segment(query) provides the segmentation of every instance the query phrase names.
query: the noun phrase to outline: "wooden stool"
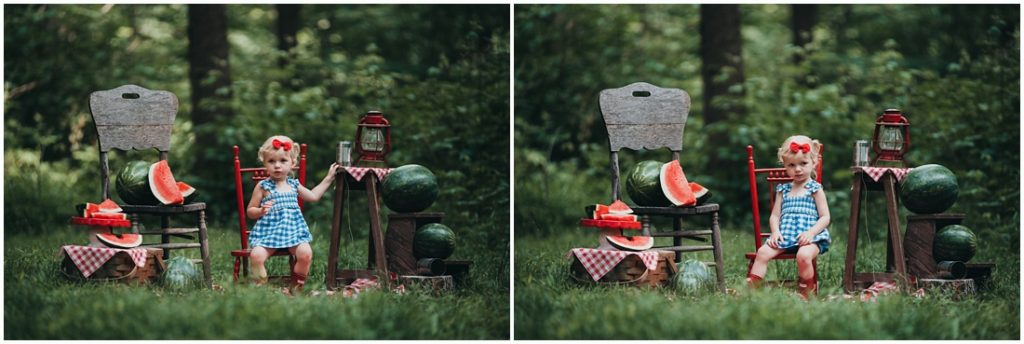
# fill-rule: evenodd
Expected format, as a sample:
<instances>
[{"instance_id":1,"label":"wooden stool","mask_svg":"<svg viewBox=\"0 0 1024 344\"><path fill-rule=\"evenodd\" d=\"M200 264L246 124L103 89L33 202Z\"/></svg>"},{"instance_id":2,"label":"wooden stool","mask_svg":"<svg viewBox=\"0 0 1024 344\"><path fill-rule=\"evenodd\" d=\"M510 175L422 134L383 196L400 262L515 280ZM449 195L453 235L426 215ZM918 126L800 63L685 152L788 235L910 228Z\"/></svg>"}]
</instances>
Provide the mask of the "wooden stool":
<instances>
[{"instance_id":1,"label":"wooden stool","mask_svg":"<svg viewBox=\"0 0 1024 344\"><path fill-rule=\"evenodd\" d=\"M386 254L389 270L401 275L418 275L417 259L413 255L413 239L418 228L429 223L441 223L445 213L435 212L421 212L419 213L397 213L388 215L388 224L384 239L384 250Z\"/></svg>"},{"instance_id":2,"label":"wooden stool","mask_svg":"<svg viewBox=\"0 0 1024 344\"><path fill-rule=\"evenodd\" d=\"M898 202L895 189L896 179L892 171L886 171L879 181L875 182L861 168L853 168L853 190L851 194L851 210L843 282L844 289L848 292L854 292L865 288L876 281L896 281L902 288L906 287L907 270L899 222L898 209ZM888 223L887 254L886 272L857 273L855 269L859 221L861 210L862 192L879 189L884 190Z\"/></svg>"},{"instance_id":3,"label":"wooden stool","mask_svg":"<svg viewBox=\"0 0 1024 344\"><path fill-rule=\"evenodd\" d=\"M356 278L365 278L371 272L379 277L378 282L385 287L390 287L390 281L384 247L379 215L380 210L379 181L374 173L367 173L360 181L356 181L345 169L339 169L336 177L332 226L325 283L328 289L335 289L338 281L350 281ZM366 270L345 270L339 271L337 265L338 261L341 232L341 221L343 214L345 195L347 191L346 186L354 187L364 185L367 193L369 220L369 246Z\"/></svg>"}]
</instances>

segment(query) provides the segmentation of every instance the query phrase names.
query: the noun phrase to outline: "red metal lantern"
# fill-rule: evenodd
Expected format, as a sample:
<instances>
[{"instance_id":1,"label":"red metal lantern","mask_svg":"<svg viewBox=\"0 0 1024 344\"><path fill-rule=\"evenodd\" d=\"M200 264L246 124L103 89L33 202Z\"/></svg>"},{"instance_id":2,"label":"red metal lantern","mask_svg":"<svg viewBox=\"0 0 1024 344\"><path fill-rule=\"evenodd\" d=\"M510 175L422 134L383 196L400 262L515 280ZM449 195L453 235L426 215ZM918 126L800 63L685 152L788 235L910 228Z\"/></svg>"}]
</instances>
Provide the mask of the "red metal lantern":
<instances>
[{"instance_id":1,"label":"red metal lantern","mask_svg":"<svg viewBox=\"0 0 1024 344\"><path fill-rule=\"evenodd\" d=\"M879 161L888 162L896 162L905 165L904 156L908 150L910 142L909 125L909 121L902 115L898 109L886 109L883 114L876 119L875 128L873 135L873 149L875 156L871 164L874 165Z\"/></svg>"},{"instance_id":2,"label":"red metal lantern","mask_svg":"<svg viewBox=\"0 0 1024 344\"><path fill-rule=\"evenodd\" d=\"M355 141L355 146L356 150L359 154L359 158L355 162L357 166L361 162L371 162L382 163L386 162L385 157L391 151L390 130L390 124L380 111L369 111L362 117L357 125L357 129Z\"/></svg>"}]
</instances>

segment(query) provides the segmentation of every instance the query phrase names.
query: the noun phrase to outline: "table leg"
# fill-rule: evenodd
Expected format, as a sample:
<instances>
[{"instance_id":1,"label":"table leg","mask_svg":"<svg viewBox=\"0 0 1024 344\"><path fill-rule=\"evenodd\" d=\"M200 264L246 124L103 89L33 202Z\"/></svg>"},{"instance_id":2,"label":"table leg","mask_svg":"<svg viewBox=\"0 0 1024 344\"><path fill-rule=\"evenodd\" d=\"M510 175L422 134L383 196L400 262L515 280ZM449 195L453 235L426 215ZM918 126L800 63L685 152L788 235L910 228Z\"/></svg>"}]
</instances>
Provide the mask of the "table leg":
<instances>
[{"instance_id":1,"label":"table leg","mask_svg":"<svg viewBox=\"0 0 1024 344\"><path fill-rule=\"evenodd\" d=\"M858 232L862 187L862 175L854 173L854 180L853 189L851 193L851 210L850 214L847 247L843 277L843 286L845 291L849 292L853 292L856 258Z\"/></svg>"},{"instance_id":2,"label":"table leg","mask_svg":"<svg viewBox=\"0 0 1024 344\"><path fill-rule=\"evenodd\" d=\"M895 192L895 178L891 173L887 173L883 178L886 197L886 203L889 226L888 241L892 255L892 262L895 268L895 272L904 280L906 277L906 260L903 252L902 235L900 228L898 211Z\"/></svg>"},{"instance_id":3,"label":"table leg","mask_svg":"<svg viewBox=\"0 0 1024 344\"><path fill-rule=\"evenodd\" d=\"M328 260L325 284L328 290L334 289L336 281L337 266L339 253L340 230L344 201L345 187L347 175L344 173L338 173L335 183L334 202L333 217L332 221L330 245L328 256Z\"/></svg>"},{"instance_id":4,"label":"table leg","mask_svg":"<svg viewBox=\"0 0 1024 344\"><path fill-rule=\"evenodd\" d=\"M372 258L375 263L377 272L382 285L390 287L390 282L385 255L379 213L379 197L377 187L377 177L372 174L368 174L366 180L369 209L371 232L370 238L372 242L373 251L373 257L368 257L368 260Z\"/></svg>"}]
</instances>

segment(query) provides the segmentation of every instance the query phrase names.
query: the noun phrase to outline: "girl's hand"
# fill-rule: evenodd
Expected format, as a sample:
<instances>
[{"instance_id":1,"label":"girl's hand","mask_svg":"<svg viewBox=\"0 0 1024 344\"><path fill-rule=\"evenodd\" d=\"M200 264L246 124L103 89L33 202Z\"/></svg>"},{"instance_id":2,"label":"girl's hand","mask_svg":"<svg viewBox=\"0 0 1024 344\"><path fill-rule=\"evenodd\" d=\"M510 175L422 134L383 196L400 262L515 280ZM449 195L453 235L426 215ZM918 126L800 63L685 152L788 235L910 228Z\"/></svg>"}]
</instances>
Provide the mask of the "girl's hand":
<instances>
[{"instance_id":1,"label":"girl's hand","mask_svg":"<svg viewBox=\"0 0 1024 344\"><path fill-rule=\"evenodd\" d=\"M798 244L801 246L810 245L813 241L814 235L813 235L809 232L804 232L800 233L797 237Z\"/></svg>"},{"instance_id":2,"label":"girl's hand","mask_svg":"<svg viewBox=\"0 0 1024 344\"><path fill-rule=\"evenodd\" d=\"M325 181L329 182L333 182L334 179L338 170L341 166L336 162L334 163L332 163L332 164L326 177L325 176Z\"/></svg>"},{"instance_id":3,"label":"girl's hand","mask_svg":"<svg viewBox=\"0 0 1024 344\"><path fill-rule=\"evenodd\" d=\"M261 205L262 213L261 212L261 217L269 213L274 203L273 201L267 201Z\"/></svg>"},{"instance_id":4,"label":"girl's hand","mask_svg":"<svg viewBox=\"0 0 1024 344\"><path fill-rule=\"evenodd\" d=\"M781 239L781 235L780 233L772 232L766 244L770 247L778 249Z\"/></svg>"}]
</instances>

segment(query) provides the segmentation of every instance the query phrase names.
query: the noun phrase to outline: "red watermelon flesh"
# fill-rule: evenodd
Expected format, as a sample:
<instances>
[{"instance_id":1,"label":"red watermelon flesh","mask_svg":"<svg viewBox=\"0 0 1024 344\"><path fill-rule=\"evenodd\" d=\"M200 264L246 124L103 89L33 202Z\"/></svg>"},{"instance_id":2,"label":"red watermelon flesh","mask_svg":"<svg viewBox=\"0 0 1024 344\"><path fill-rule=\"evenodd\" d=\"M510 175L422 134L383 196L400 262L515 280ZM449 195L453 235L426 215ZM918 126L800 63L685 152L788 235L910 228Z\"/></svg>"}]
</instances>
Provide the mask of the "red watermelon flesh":
<instances>
[{"instance_id":1,"label":"red watermelon flesh","mask_svg":"<svg viewBox=\"0 0 1024 344\"><path fill-rule=\"evenodd\" d=\"M113 219L126 220L127 218L127 214L121 213L109 213L97 212L91 214L92 219L93 218L102 219Z\"/></svg>"},{"instance_id":2,"label":"red watermelon flesh","mask_svg":"<svg viewBox=\"0 0 1024 344\"><path fill-rule=\"evenodd\" d=\"M663 165L661 170L660 177L662 191L672 204L676 206L691 206L696 204L696 198L687 180L684 172L679 164L678 160L673 160Z\"/></svg>"},{"instance_id":3,"label":"red watermelon flesh","mask_svg":"<svg viewBox=\"0 0 1024 344\"><path fill-rule=\"evenodd\" d=\"M122 208L115 202L108 198L98 205L98 211L102 213L118 213L122 212Z\"/></svg>"},{"instance_id":4,"label":"red watermelon flesh","mask_svg":"<svg viewBox=\"0 0 1024 344\"><path fill-rule=\"evenodd\" d=\"M97 204L87 202L82 215L83 218L91 218L93 214L99 212L99 205Z\"/></svg>"},{"instance_id":5,"label":"red watermelon flesh","mask_svg":"<svg viewBox=\"0 0 1024 344\"><path fill-rule=\"evenodd\" d=\"M620 200L615 200L612 204L608 206L608 212L612 214L630 214L633 212L628 205Z\"/></svg>"},{"instance_id":6,"label":"red watermelon flesh","mask_svg":"<svg viewBox=\"0 0 1024 344\"><path fill-rule=\"evenodd\" d=\"M187 197L191 195L195 192L195 189L189 185L183 182L178 181L176 184L183 197Z\"/></svg>"},{"instance_id":7,"label":"red watermelon flesh","mask_svg":"<svg viewBox=\"0 0 1024 344\"><path fill-rule=\"evenodd\" d=\"M594 209L593 215L593 219L601 219L601 215L608 214L609 212L609 207L606 205L600 204L596 204L595 211Z\"/></svg>"},{"instance_id":8,"label":"red watermelon flesh","mask_svg":"<svg viewBox=\"0 0 1024 344\"><path fill-rule=\"evenodd\" d=\"M600 217L601 220L618 221L630 221L635 222L639 216L631 214L618 214L610 213L608 214L602 214Z\"/></svg>"},{"instance_id":9,"label":"red watermelon flesh","mask_svg":"<svg viewBox=\"0 0 1024 344\"><path fill-rule=\"evenodd\" d=\"M148 177L151 190L154 196L164 205L180 204L184 204L184 199L165 159L151 165Z\"/></svg>"},{"instance_id":10,"label":"red watermelon flesh","mask_svg":"<svg viewBox=\"0 0 1024 344\"><path fill-rule=\"evenodd\" d=\"M649 249L653 247L654 241L653 237L647 236L605 236L608 242L617 248L624 250L641 251Z\"/></svg>"},{"instance_id":11,"label":"red watermelon flesh","mask_svg":"<svg viewBox=\"0 0 1024 344\"><path fill-rule=\"evenodd\" d=\"M98 240L109 247L124 248L132 248L137 247L142 244L143 239L141 235L128 233L117 235L110 233L97 233L96 236Z\"/></svg>"}]
</instances>

